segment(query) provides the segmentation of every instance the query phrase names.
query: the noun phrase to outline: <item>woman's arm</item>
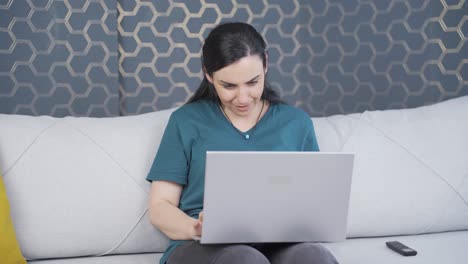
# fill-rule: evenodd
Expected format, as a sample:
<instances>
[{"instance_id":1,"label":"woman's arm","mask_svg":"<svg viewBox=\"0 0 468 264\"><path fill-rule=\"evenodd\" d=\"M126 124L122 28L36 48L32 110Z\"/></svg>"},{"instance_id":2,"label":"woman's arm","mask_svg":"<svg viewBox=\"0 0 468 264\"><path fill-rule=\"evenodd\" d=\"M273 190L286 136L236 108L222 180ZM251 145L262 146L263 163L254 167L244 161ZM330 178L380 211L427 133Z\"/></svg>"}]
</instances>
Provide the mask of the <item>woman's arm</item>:
<instances>
[{"instance_id":1,"label":"woman's arm","mask_svg":"<svg viewBox=\"0 0 468 264\"><path fill-rule=\"evenodd\" d=\"M170 238L174 240L190 240L197 236L201 236L201 221L200 221L189 216L179 209L178 207L182 190L182 186L173 182L163 181L153 181L151 189L149 205L149 211L151 223Z\"/></svg>"}]
</instances>

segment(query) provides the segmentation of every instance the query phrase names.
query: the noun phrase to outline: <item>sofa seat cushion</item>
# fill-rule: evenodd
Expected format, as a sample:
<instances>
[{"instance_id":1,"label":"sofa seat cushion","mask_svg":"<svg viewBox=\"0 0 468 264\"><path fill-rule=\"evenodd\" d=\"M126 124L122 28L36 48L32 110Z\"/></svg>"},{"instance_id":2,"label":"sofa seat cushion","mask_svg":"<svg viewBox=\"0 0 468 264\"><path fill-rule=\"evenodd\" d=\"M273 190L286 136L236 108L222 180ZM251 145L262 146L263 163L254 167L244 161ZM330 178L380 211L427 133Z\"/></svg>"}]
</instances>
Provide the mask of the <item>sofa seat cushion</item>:
<instances>
[{"instance_id":1,"label":"sofa seat cushion","mask_svg":"<svg viewBox=\"0 0 468 264\"><path fill-rule=\"evenodd\" d=\"M331 251L336 257L340 264L373 264L377 263L382 264L392 264L399 263L414 264L437 263L463 263L468 257L468 251L465 249L468 244L468 231L459 231L453 232L408 236L382 237L376 238L359 238L349 239L343 242L333 243L324 243L323 245ZM142 254L120 255L97 257L88 257L63 259L32 261L28 262L30 264L129 264L153 264L158 262L162 254L158 253L152 254ZM403 257L387 248L384 242L393 240L398 240L418 251L417 255L413 257Z\"/></svg>"},{"instance_id":2,"label":"sofa seat cushion","mask_svg":"<svg viewBox=\"0 0 468 264\"><path fill-rule=\"evenodd\" d=\"M116 255L97 257L86 257L74 258L56 259L33 261L29 261L28 264L153 264L158 263L162 255L161 253L152 253L150 254L134 254L120 255Z\"/></svg>"},{"instance_id":3,"label":"sofa seat cushion","mask_svg":"<svg viewBox=\"0 0 468 264\"><path fill-rule=\"evenodd\" d=\"M406 236L380 237L376 238L359 238L349 239L343 242L333 243L324 243L324 246L328 248L335 256L340 264L364 264L368 263L391 264L397 263L414 264L439 263L465 263L468 258L468 231L457 231L451 232ZM409 257L402 256L386 247L385 242L394 240L397 240L414 249L419 253L415 256Z\"/></svg>"}]
</instances>

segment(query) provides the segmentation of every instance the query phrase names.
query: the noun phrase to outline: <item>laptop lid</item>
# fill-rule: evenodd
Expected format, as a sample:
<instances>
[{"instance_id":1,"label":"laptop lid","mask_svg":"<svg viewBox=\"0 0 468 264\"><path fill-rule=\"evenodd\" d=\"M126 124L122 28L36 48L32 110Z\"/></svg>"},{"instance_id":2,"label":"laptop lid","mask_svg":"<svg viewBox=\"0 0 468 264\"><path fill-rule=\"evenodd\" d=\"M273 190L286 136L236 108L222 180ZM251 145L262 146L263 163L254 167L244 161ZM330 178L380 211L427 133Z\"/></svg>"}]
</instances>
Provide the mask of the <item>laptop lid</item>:
<instances>
[{"instance_id":1,"label":"laptop lid","mask_svg":"<svg viewBox=\"0 0 468 264\"><path fill-rule=\"evenodd\" d=\"M338 241L346 239L346 231L351 181L354 157L353 153L304 152L263 152L207 151L204 201L204 216L201 243L256 243L279 242L304 242L309 241L320 242Z\"/></svg>"}]
</instances>

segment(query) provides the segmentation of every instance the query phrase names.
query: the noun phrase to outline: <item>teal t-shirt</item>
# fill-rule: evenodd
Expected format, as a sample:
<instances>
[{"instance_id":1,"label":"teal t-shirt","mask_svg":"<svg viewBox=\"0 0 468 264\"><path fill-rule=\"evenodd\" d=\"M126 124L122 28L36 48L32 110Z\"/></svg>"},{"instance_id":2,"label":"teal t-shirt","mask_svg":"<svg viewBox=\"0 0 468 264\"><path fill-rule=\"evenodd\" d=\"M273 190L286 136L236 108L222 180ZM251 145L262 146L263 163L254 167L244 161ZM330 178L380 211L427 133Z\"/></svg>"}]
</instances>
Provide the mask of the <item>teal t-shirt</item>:
<instances>
[{"instance_id":1,"label":"teal t-shirt","mask_svg":"<svg viewBox=\"0 0 468 264\"><path fill-rule=\"evenodd\" d=\"M203 100L185 105L173 112L169 120L152 166L147 177L148 181L164 180L177 183L183 186L179 207L183 212L196 219L203 206L203 198L206 151L319 151L312 121L307 113L297 108L284 104L272 104L264 115L254 127L248 131L242 132L235 128L223 114L217 103ZM160 262L164 264L174 249L185 241L171 241Z\"/></svg>"}]
</instances>

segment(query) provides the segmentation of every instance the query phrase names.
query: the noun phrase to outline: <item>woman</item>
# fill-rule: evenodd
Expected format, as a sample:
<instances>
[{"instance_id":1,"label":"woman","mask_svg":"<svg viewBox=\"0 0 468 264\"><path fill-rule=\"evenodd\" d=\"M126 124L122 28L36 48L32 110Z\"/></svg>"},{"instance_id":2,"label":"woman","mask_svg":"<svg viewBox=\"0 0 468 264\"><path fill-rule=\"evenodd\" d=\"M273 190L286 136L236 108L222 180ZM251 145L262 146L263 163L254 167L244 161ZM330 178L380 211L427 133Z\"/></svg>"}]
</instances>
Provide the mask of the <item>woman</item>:
<instances>
[{"instance_id":1,"label":"woman","mask_svg":"<svg viewBox=\"0 0 468 264\"><path fill-rule=\"evenodd\" d=\"M318 244L310 243L283 244L237 245L202 245L192 239L201 235L203 220L203 197L206 150L263 151L319 151L311 119L305 112L282 103L276 94L265 81L268 59L265 42L261 36L252 26L242 23L228 23L217 26L208 36L203 46L202 63L204 78L198 89L187 104L178 109L171 115L152 167L147 178L152 184L150 199L150 216L152 224L169 237L171 242L160 262L161 264L216 263L337 263L334 257L324 248Z\"/></svg>"}]
</instances>

